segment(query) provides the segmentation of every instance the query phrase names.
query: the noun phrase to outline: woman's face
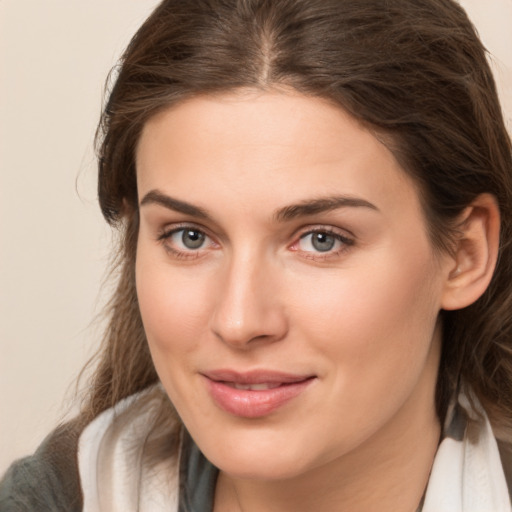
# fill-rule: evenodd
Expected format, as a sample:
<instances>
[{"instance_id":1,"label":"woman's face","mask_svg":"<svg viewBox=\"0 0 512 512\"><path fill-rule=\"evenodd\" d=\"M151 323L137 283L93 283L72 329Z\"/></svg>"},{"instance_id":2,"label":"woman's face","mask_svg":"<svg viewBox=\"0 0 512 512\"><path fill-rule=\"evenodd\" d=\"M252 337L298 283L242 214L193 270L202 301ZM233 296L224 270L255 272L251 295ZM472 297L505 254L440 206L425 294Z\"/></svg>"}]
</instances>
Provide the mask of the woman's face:
<instances>
[{"instance_id":1,"label":"woman's face","mask_svg":"<svg viewBox=\"0 0 512 512\"><path fill-rule=\"evenodd\" d=\"M435 421L434 398L440 342L437 323L449 262L433 253L416 188L385 146L343 111L322 100L295 94L246 92L194 98L161 113L146 123L137 150L137 172L140 207L140 230L137 249L136 280L141 313L155 367L166 390L191 435L205 455L223 471L241 477L272 479L291 477L386 445Z\"/></svg>"}]
</instances>

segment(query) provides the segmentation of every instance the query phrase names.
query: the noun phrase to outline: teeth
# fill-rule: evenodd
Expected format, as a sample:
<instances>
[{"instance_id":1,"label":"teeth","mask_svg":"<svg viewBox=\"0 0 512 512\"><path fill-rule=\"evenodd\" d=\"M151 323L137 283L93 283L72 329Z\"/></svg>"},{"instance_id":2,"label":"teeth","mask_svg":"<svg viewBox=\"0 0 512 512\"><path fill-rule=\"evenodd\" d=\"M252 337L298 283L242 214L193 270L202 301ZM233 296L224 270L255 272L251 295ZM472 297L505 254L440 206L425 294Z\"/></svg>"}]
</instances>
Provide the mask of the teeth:
<instances>
[{"instance_id":1,"label":"teeth","mask_svg":"<svg viewBox=\"0 0 512 512\"><path fill-rule=\"evenodd\" d=\"M256 390L254 391L273 389L278 387L281 385L278 383L271 383L249 384L229 383L229 385L236 389L241 390Z\"/></svg>"}]
</instances>

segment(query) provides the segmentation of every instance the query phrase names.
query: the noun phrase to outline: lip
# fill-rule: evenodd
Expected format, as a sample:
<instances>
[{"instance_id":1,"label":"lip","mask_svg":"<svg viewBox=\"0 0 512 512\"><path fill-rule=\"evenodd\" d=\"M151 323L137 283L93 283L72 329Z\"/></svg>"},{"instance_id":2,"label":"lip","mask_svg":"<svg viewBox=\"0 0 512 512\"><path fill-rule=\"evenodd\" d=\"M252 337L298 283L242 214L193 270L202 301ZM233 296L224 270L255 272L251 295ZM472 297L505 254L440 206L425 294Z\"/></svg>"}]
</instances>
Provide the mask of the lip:
<instances>
[{"instance_id":1,"label":"lip","mask_svg":"<svg viewBox=\"0 0 512 512\"><path fill-rule=\"evenodd\" d=\"M265 416L275 411L302 393L315 379L315 375L299 375L267 370L257 370L246 372L239 372L232 370L222 369L202 373L208 390L214 401L221 409L233 415L245 418L256 418ZM277 387L256 390L235 388L234 385L260 385L267 384Z\"/></svg>"}]
</instances>

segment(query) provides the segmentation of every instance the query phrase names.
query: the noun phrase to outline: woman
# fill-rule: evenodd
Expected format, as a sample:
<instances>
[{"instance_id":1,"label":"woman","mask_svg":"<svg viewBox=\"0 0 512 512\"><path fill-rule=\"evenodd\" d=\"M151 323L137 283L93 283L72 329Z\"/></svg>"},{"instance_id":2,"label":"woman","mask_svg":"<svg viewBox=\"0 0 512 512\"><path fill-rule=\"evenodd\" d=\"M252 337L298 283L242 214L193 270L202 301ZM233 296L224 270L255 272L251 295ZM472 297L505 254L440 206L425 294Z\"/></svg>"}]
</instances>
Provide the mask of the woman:
<instances>
[{"instance_id":1,"label":"woman","mask_svg":"<svg viewBox=\"0 0 512 512\"><path fill-rule=\"evenodd\" d=\"M286 511L290 510L509 511L512 390L512 252L512 153L484 50L463 10L452 0L279 0L199 0L195 2L165 0L142 26L125 52L99 128L99 198L104 217L122 233L119 285L110 305L111 320L87 401L78 420L54 433L33 457L14 466L3 480L2 510L99 510Z\"/></svg>"}]
</instances>

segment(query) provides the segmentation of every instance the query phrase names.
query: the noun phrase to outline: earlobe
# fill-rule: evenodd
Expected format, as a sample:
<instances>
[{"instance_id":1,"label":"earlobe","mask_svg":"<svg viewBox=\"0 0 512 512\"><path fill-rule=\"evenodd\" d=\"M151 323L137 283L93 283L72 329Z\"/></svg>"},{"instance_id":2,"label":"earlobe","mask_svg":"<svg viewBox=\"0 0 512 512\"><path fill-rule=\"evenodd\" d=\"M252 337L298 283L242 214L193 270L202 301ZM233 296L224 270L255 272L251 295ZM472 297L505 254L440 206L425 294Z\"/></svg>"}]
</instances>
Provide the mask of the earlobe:
<instances>
[{"instance_id":1,"label":"earlobe","mask_svg":"<svg viewBox=\"0 0 512 512\"><path fill-rule=\"evenodd\" d=\"M491 280L497 261L499 245L499 235L500 217L498 205L494 196L486 193L478 196L464 212L458 229L460 234L456 241L456 247L446 281L441 306L444 310L452 310L461 309L475 302L486 290Z\"/></svg>"}]
</instances>

